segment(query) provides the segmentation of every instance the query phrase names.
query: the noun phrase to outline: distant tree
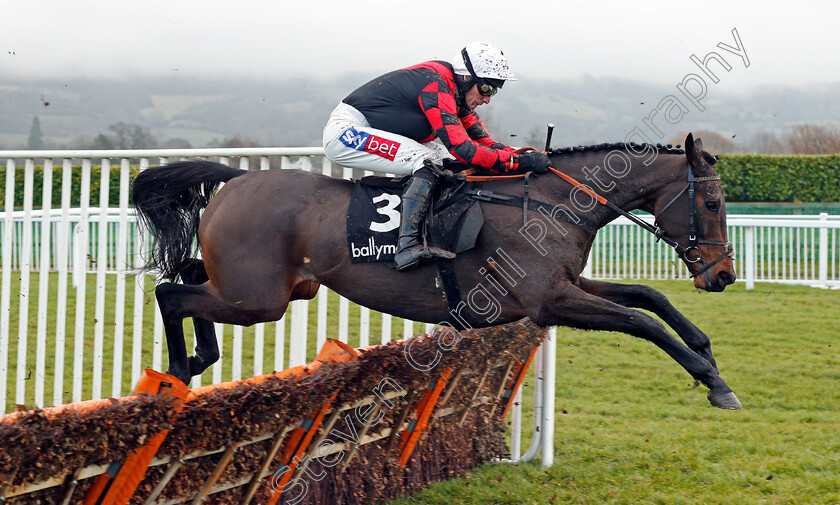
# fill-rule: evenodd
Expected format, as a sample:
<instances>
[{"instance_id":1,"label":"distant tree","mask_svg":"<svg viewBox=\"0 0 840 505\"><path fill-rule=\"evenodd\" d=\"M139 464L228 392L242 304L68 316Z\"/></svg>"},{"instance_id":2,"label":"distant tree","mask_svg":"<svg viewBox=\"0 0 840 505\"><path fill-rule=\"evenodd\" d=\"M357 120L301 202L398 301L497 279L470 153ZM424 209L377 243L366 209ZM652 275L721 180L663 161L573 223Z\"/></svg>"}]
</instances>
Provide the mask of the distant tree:
<instances>
[{"instance_id":1,"label":"distant tree","mask_svg":"<svg viewBox=\"0 0 840 505\"><path fill-rule=\"evenodd\" d=\"M31 150L39 150L44 148L43 134L41 128L40 122L38 117L34 115L30 131L27 144L27 148Z\"/></svg>"},{"instance_id":2,"label":"distant tree","mask_svg":"<svg viewBox=\"0 0 840 505\"><path fill-rule=\"evenodd\" d=\"M835 125L824 125L808 123L792 126L788 132L784 134L783 139L792 153L797 154L831 154L840 153L840 129Z\"/></svg>"},{"instance_id":3,"label":"distant tree","mask_svg":"<svg viewBox=\"0 0 840 505\"><path fill-rule=\"evenodd\" d=\"M72 149L77 149L82 150L93 149L93 141L91 138L84 135L79 135L71 140L65 145L61 148Z\"/></svg>"},{"instance_id":4,"label":"distant tree","mask_svg":"<svg viewBox=\"0 0 840 505\"><path fill-rule=\"evenodd\" d=\"M237 133L230 137L228 137L221 141L215 139L208 144L207 147L236 148L249 147L260 147L262 144L254 139L243 136Z\"/></svg>"},{"instance_id":5,"label":"distant tree","mask_svg":"<svg viewBox=\"0 0 840 505\"><path fill-rule=\"evenodd\" d=\"M108 127L111 133L100 133L92 139L85 136L81 136L77 138L70 143L70 147L80 149L94 149L109 150L122 149L126 150L133 149L146 149L158 147L158 141L150 132L149 128L141 125L119 122Z\"/></svg>"},{"instance_id":6,"label":"distant tree","mask_svg":"<svg viewBox=\"0 0 840 505\"><path fill-rule=\"evenodd\" d=\"M699 130L692 132L695 139L700 138L706 151L713 153L733 153L738 151L736 144L731 139L711 130ZM683 144L688 133L682 132L671 138L667 143L674 145Z\"/></svg>"},{"instance_id":7,"label":"distant tree","mask_svg":"<svg viewBox=\"0 0 840 505\"><path fill-rule=\"evenodd\" d=\"M188 149L192 147L190 142L185 139L181 138L173 138L167 140L160 145L161 148L170 149Z\"/></svg>"},{"instance_id":8,"label":"distant tree","mask_svg":"<svg viewBox=\"0 0 840 505\"><path fill-rule=\"evenodd\" d=\"M115 149L113 140L105 135L100 133L93 141L89 147L92 149L111 150Z\"/></svg>"},{"instance_id":9,"label":"distant tree","mask_svg":"<svg viewBox=\"0 0 840 505\"><path fill-rule=\"evenodd\" d=\"M779 139L775 133L771 132L760 132L752 136L747 147L747 151L759 154L781 154L787 152L784 142Z\"/></svg>"},{"instance_id":10,"label":"distant tree","mask_svg":"<svg viewBox=\"0 0 840 505\"><path fill-rule=\"evenodd\" d=\"M138 124L131 124L120 122L109 126L109 130L114 133L108 138L112 141L114 149L142 149L153 148L157 146L157 140L150 132L149 128Z\"/></svg>"}]
</instances>

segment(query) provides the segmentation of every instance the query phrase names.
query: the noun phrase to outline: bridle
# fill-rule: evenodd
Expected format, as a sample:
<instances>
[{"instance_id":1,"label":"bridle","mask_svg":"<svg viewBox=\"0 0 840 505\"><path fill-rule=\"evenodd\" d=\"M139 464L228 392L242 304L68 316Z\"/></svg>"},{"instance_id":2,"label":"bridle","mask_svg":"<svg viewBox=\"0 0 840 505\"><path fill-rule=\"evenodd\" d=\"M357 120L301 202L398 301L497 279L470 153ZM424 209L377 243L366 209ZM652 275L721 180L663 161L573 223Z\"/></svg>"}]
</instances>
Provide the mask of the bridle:
<instances>
[{"instance_id":1,"label":"bridle","mask_svg":"<svg viewBox=\"0 0 840 505\"><path fill-rule=\"evenodd\" d=\"M582 184L570 176L552 167L548 167L551 172L590 196L596 201L629 220L655 236L659 240L672 247L680 258L691 264L702 262L700 270L690 275L694 278L704 273L726 258L734 256L734 249L731 242L721 242L698 239L696 227L697 217L697 208L695 196L695 183L721 180L719 175L695 178L690 163L688 167L687 183L680 192L669 201L655 217L653 226L636 215L620 208L587 186ZM666 236L658 223L659 219L666 210L686 192L688 196L690 205L688 239L690 244L686 247ZM502 179L525 178L527 195L527 174L491 176L477 176L471 175L472 169L458 173L468 181L489 181ZM725 250L718 258L708 264L703 261L698 246L702 244L724 246ZM697 257L693 259L689 258L690 251L696 251Z\"/></svg>"},{"instance_id":2,"label":"bridle","mask_svg":"<svg viewBox=\"0 0 840 505\"><path fill-rule=\"evenodd\" d=\"M734 249L731 242L722 242L698 239L696 228L697 212L697 207L695 195L695 182L720 181L720 175L700 177L695 177L690 163L688 167L687 183L660 211L655 217L652 233L658 238L671 245L682 259L689 263L695 263L703 261L698 246L702 244L724 246L725 250L718 258L711 262L702 264L701 269L691 275L692 278L699 276L727 257L734 257ZM688 248L664 237L664 233L658 223L660 216L685 192L688 196L690 209L688 218L689 226L688 238L689 242ZM698 254L695 259L690 259L689 254L693 249Z\"/></svg>"}]
</instances>

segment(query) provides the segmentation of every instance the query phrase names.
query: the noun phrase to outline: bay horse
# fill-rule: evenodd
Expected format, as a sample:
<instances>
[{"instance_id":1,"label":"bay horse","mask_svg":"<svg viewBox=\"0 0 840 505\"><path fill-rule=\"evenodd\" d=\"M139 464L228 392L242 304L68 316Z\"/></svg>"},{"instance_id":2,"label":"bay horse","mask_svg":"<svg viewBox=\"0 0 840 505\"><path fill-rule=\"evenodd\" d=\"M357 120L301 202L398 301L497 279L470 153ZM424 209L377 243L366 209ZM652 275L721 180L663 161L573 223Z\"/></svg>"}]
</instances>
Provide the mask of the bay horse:
<instances>
[{"instance_id":1,"label":"bay horse","mask_svg":"<svg viewBox=\"0 0 840 505\"><path fill-rule=\"evenodd\" d=\"M472 289L461 314L474 328L497 325L528 317L538 325L622 332L653 342L681 365L694 379L707 386L709 403L719 408L738 409L741 403L719 374L708 337L671 305L664 295L649 287L591 280L581 275L598 229L631 210L640 209L656 216L655 226L646 227L675 249L694 277L694 287L708 291L721 291L736 279L727 234L724 196L709 153L689 133L684 150L646 144L609 144L549 151L553 172L527 176L527 199L545 204L537 211L480 201L485 222L472 249L460 253L452 264L460 285ZM220 358L212 322L247 325L281 319L291 300L313 298L321 283L358 304L399 317L430 323L450 321L453 314L435 264L427 264L401 273L383 263L351 263L345 223L354 182L296 170L246 171L207 161L185 161L142 171L133 183L134 206L153 239L148 266L169 281L156 286L169 352L169 373L186 383ZM481 183L484 192L526 196L523 178L503 178ZM198 340L194 356L188 356L182 320L192 316ZM653 317L637 309L652 311L679 335L681 342ZM203 261L194 258L197 237Z\"/></svg>"}]
</instances>

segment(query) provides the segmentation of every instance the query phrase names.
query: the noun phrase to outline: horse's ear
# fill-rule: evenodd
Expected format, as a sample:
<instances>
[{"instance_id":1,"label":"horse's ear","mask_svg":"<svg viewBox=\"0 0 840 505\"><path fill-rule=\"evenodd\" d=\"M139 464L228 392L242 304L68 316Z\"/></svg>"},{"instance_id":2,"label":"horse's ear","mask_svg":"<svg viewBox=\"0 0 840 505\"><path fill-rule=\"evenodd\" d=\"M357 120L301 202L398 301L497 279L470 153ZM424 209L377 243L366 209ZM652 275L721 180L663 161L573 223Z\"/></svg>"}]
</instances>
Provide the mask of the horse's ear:
<instances>
[{"instance_id":1,"label":"horse's ear","mask_svg":"<svg viewBox=\"0 0 840 505\"><path fill-rule=\"evenodd\" d=\"M688 133L685 142L685 147L686 155L691 165L698 168L702 166L703 160L703 147L702 140L698 138L695 140L692 133Z\"/></svg>"},{"instance_id":2,"label":"horse's ear","mask_svg":"<svg viewBox=\"0 0 840 505\"><path fill-rule=\"evenodd\" d=\"M699 137L695 140L692 133L688 133L685 141L686 151L688 152L693 151L702 152L703 148L702 140Z\"/></svg>"}]
</instances>

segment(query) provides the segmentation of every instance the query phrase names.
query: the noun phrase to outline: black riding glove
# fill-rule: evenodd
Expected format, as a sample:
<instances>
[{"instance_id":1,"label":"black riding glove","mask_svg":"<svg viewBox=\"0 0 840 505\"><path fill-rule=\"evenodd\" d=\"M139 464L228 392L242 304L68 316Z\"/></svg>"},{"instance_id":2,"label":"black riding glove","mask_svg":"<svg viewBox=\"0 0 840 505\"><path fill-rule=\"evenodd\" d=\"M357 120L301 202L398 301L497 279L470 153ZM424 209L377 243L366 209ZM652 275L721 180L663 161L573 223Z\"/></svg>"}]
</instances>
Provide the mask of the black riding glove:
<instances>
[{"instance_id":1,"label":"black riding glove","mask_svg":"<svg viewBox=\"0 0 840 505\"><path fill-rule=\"evenodd\" d=\"M524 172L547 173L550 166L550 161L547 155L538 151L528 151L518 155L518 170Z\"/></svg>"}]
</instances>

